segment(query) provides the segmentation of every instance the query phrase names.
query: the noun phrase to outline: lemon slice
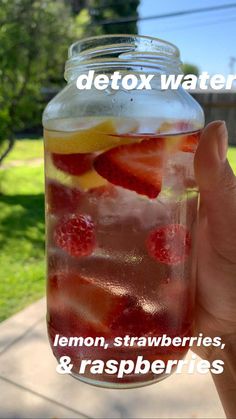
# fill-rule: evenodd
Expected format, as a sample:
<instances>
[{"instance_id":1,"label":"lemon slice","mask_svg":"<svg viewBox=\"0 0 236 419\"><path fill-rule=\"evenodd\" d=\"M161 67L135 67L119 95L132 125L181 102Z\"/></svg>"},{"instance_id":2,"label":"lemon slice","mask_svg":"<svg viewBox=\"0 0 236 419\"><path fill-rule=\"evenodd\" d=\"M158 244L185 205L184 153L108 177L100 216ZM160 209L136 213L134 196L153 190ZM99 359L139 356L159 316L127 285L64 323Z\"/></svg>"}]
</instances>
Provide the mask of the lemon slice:
<instances>
[{"instance_id":1,"label":"lemon slice","mask_svg":"<svg viewBox=\"0 0 236 419\"><path fill-rule=\"evenodd\" d=\"M94 171L93 172L92 170L80 176L72 176L71 179L71 185L75 187L79 187L78 186L84 190L97 187L102 186L107 184L107 181L102 177Z\"/></svg>"},{"instance_id":2,"label":"lemon slice","mask_svg":"<svg viewBox=\"0 0 236 419\"><path fill-rule=\"evenodd\" d=\"M110 119L103 120L99 123L92 123L90 118L90 127L86 122L86 118L83 122L83 129L69 132L45 130L44 129L45 145L46 150L55 153L62 154L85 153L89 153L111 148L118 145L130 143L138 140L137 138L133 138L128 136L129 133L134 133L138 127L138 123L135 119L121 118L108 118Z\"/></svg>"},{"instance_id":3,"label":"lemon slice","mask_svg":"<svg viewBox=\"0 0 236 419\"><path fill-rule=\"evenodd\" d=\"M164 135L166 133L171 132L174 128L174 123L172 122L166 121L162 123L161 124L157 131L158 134L162 134Z\"/></svg>"},{"instance_id":4,"label":"lemon slice","mask_svg":"<svg viewBox=\"0 0 236 419\"><path fill-rule=\"evenodd\" d=\"M80 176L75 176L66 174L66 173L55 168L54 163L53 165L52 158L48 152L46 155L46 177L52 180L55 180L63 185L70 187L78 187L84 190L97 187L102 186L107 184L107 180L100 176L95 170L91 170L87 172Z\"/></svg>"}]
</instances>

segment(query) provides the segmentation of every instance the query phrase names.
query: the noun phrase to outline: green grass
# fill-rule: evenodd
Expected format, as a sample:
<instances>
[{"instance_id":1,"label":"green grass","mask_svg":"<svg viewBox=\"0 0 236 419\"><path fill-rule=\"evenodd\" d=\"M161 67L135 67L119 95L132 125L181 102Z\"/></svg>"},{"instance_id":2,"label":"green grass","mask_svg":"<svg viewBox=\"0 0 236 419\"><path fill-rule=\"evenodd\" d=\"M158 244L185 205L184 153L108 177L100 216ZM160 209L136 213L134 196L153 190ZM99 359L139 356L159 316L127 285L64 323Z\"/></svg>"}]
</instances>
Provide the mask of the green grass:
<instances>
[{"instance_id":1,"label":"green grass","mask_svg":"<svg viewBox=\"0 0 236 419\"><path fill-rule=\"evenodd\" d=\"M228 158L232 168L236 176L236 147L230 147L228 151Z\"/></svg>"},{"instance_id":2,"label":"green grass","mask_svg":"<svg viewBox=\"0 0 236 419\"><path fill-rule=\"evenodd\" d=\"M42 139L32 140L24 139L26 140L17 140L14 149L4 161L4 165L15 160L23 160L25 161L37 158L42 158L43 156L43 143ZM233 168L235 173L236 173L236 147L230 147L228 151L228 157Z\"/></svg>"},{"instance_id":3,"label":"green grass","mask_svg":"<svg viewBox=\"0 0 236 419\"><path fill-rule=\"evenodd\" d=\"M4 194L0 198L0 267L0 321L8 317L26 306L40 297L44 295L45 285L44 248L44 205L43 182L43 168L42 165L38 167L20 167L7 169L0 173L1 189Z\"/></svg>"},{"instance_id":4,"label":"green grass","mask_svg":"<svg viewBox=\"0 0 236 419\"><path fill-rule=\"evenodd\" d=\"M0 172L0 190L4 193L0 197L0 288L0 321L8 317L42 296L45 291L44 234L44 198L43 175L43 166L33 167L28 166L23 162L21 167L16 167L8 168ZM5 163L15 160L27 160L42 157L42 142L38 140L17 141L15 148ZM236 148L229 148L228 158L236 174Z\"/></svg>"},{"instance_id":5,"label":"green grass","mask_svg":"<svg viewBox=\"0 0 236 419\"><path fill-rule=\"evenodd\" d=\"M4 161L4 164L8 164L10 162L16 160L26 160L24 161L30 160L35 158L39 158L43 157L43 143L42 139L31 140L25 139L23 140L17 140L15 145L12 151L7 157Z\"/></svg>"}]
</instances>

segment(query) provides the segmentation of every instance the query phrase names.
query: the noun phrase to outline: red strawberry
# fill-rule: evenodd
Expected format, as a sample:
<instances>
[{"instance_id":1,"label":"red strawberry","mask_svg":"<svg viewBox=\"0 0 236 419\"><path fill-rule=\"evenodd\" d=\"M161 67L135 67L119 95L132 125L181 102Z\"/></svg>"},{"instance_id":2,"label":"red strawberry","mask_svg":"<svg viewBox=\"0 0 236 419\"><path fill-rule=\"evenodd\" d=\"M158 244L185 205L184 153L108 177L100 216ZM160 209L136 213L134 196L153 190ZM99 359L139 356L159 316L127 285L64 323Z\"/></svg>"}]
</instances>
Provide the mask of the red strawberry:
<instances>
[{"instance_id":1,"label":"red strawberry","mask_svg":"<svg viewBox=\"0 0 236 419\"><path fill-rule=\"evenodd\" d=\"M181 142L179 146L179 148L181 151L194 153L196 151L200 138L200 131L197 131L197 132L186 135L183 135L181 138Z\"/></svg>"},{"instance_id":2,"label":"red strawberry","mask_svg":"<svg viewBox=\"0 0 236 419\"><path fill-rule=\"evenodd\" d=\"M146 244L149 255L156 260L162 263L169 265L176 265L184 261L190 252L191 246L191 239L189 233L183 225L177 224L171 224L161 228L153 230L149 235L146 241Z\"/></svg>"},{"instance_id":3,"label":"red strawberry","mask_svg":"<svg viewBox=\"0 0 236 419\"><path fill-rule=\"evenodd\" d=\"M174 122L174 126L175 132L180 133L182 133L192 131L194 130L193 124L189 121L188 121L181 120L175 123Z\"/></svg>"},{"instance_id":4,"label":"red strawberry","mask_svg":"<svg viewBox=\"0 0 236 419\"><path fill-rule=\"evenodd\" d=\"M134 336L142 336L153 333L163 333L168 330L164 321L163 313L152 313L144 311L142 307L138 306L136 299L129 295L115 294L108 288L101 286L91 278L84 277L76 272L73 271L69 272L60 272L52 274L49 278L48 283L48 303L50 322L52 328L59 333L63 335L80 336L99 336L104 335L111 339L117 336L124 336L127 334Z\"/></svg>"},{"instance_id":5,"label":"red strawberry","mask_svg":"<svg viewBox=\"0 0 236 419\"><path fill-rule=\"evenodd\" d=\"M130 298L130 302L126 309L124 313L122 313L113 320L111 324L111 328L114 332L114 336L123 336L127 335L136 336L157 335L168 332L168 325L165 320L166 314L163 309L158 312L151 312L145 311L142 307L138 305L136 300Z\"/></svg>"},{"instance_id":6,"label":"red strawberry","mask_svg":"<svg viewBox=\"0 0 236 419\"><path fill-rule=\"evenodd\" d=\"M81 175L88 171L92 168L92 164L94 157L95 156L91 153L87 153L83 154L82 153L72 154L60 154L52 153L52 159L54 164L58 169L63 171L72 175Z\"/></svg>"},{"instance_id":7,"label":"red strawberry","mask_svg":"<svg viewBox=\"0 0 236 419\"><path fill-rule=\"evenodd\" d=\"M147 196L153 198L157 197L161 190L162 176L161 170L163 165L164 138L155 139L151 138L138 143L119 146L99 155L94 162L94 167L98 173L110 182L114 184Z\"/></svg>"},{"instance_id":8,"label":"red strawberry","mask_svg":"<svg viewBox=\"0 0 236 419\"><path fill-rule=\"evenodd\" d=\"M48 180L46 184L47 199L49 210L52 213L58 214L62 212L74 212L78 208L78 204L80 200L82 195L82 191L77 188L71 188L64 185L54 180Z\"/></svg>"},{"instance_id":9,"label":"red strawberry","mask_svg":"<svg viewBox=\"0 0 236 419\"><path fill-rule=\"evenodd\" d=\"M63 334L67 335L71 333L73 337L77 335L88 336L105 335L110 334L112 323L117 316L121 316L130 304L130 297L123 295L115 295L108 289L99 285L91 278L83 277L78 272L70 271L55 273L49 277L48 284L48 305L52 326Z\"/></svg>"},{"instance_id":10,"label":"red strawberry","mask_svg":"<svg viewBox=\"0 0 236 419\"><path fill-rule=\"evenodd\" d=\"M54 238L57 246L64 250L72 256L78 257L90 255L93 251L95 247L96 242L95 237L95 230L93 221L89 215L77 215L73 214L71 215L62 217L56 226L54 233Z\"/></svg>"},{"instance_id":11,"label":"red strawberry","mask_svg":"<svg viewBox=\"0 0 236 419\"><path fill-rule=\"evenodd\" d=\"M164 283L162 283L158 291L158 298L164 308L166 309L169 332L169 334L174 334L180 337L182 334L189 333L193 320L193 316L194 312L192 290L190 290L185 279L182 274L182 278L170 278Z\"/></svg>"},{"instance_id":12,"label":"red strawberry","mask_svg":"<svg viewBox=\"0 0 236 419\"><path fill-rule=\"evenodd\" d=\"M112 185L108 183L106 185L90 188L88 191L88 196L91 196L95 198L114 198L117 196L117 192L116 188Z\"/></svg>"}]
</instances>

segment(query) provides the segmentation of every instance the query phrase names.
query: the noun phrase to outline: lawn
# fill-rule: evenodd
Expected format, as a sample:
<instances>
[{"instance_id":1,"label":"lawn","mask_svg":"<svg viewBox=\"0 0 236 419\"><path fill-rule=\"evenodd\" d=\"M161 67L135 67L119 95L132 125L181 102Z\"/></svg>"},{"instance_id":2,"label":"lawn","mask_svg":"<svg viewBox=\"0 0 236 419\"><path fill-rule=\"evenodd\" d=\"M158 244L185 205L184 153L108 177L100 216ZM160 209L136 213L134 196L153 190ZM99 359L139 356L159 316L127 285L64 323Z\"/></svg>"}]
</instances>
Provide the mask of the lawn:
<instances>
[{"instance_id":1,"label":"lawn","mask_svg":"<svg viewBox=\"0 0 236 419\"><path fill-rule=\"evenodd\" d=\"M0 257L0 321L8 317L42 296L45 291L44 235L44 197L43 174L43 165L39 163L39 166L26 165L24 161L42 157L43 152L42 141L38 140L19 140L9 157L5 160L5 164L9 165L12 161L23 159L21 167L8 167L0 172L1 191L4 194L0 196L0 246L1 250ZM230 148L228 156L236 174L236 148Z\"/></svg>"},{"instance_id":2,"label":"lawn","mask_svg":"<svg viewBox=\"0 0 236 419\"><path fill-rule=\"evenodd\" d=\"M231 165L233 169L235 174L236 174L236 147L230 147L228 151L228 158Z\"/></svg>"},{"instance_id":3,"label":"lawn","mask_svg":"<svg viewBox=\"0 0 236 419\"><path fill-rule=\"evenodd\" d=\"M15 146L12 151L7 157L4 161L4 164L8 164L11 161L22 160L26 161L37 158L43 157L43 141L40 139L36 140L22 139L24 140L19 140L17 141Z\"/></svg>"},{"instance_id":4,"label":"lawn","mask_svg":"<svg viewBox=\"0 0 236 419\"><path fill-rule=\"evenodd\" d=\"M0 321L8 317L18 311L44 294L45 286L44 247L44 199L43 168L42 164L36 167L28 167L24 163L19 167L8 168L0 172L1 191L4 194L0 196L0 264L1 268L0 273ZM7 164L13 160L19 160L23 158L27 160L34 158L42 157L42 141L32 141L32 149L28 141L19 141L9 158L4 162Z\"/></svg>"}]
</instances>

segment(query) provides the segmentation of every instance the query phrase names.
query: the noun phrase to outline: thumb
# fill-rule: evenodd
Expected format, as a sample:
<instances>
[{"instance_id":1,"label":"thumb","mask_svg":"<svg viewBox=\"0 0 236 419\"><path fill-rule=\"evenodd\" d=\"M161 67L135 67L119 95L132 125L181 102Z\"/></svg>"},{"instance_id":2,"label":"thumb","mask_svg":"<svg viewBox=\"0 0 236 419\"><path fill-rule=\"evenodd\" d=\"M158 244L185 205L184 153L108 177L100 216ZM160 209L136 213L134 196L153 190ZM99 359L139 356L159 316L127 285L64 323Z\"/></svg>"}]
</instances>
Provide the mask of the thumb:
<instances>
[{"instance_id":1,"label":"thumb","mask_svg":"<svg viewBox=\"0 0 236 419\"><path fill-rule=\"evenodd\" d=\"M198 148L195 157L195 174L200 193L200 200L207 218L209 238L212 246L221 256L227 260L236 263L236 179L230 166L226 158L228 142L228 136L226 126L223 121L216 121L211 123L203 130Z\"/></svg>"}]
</instances>

